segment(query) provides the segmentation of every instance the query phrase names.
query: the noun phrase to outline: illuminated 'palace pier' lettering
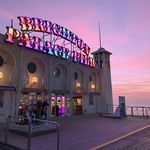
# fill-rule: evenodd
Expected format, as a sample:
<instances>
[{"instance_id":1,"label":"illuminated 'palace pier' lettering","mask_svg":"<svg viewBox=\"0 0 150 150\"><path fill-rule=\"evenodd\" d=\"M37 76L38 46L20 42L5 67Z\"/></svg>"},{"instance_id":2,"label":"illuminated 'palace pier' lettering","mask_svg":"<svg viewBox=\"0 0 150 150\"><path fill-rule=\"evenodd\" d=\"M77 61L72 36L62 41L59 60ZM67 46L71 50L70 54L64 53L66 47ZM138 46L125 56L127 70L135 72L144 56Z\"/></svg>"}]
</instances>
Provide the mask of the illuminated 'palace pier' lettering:
<instances>
[{"instance_id":1,"label":"illuminated 'palace pier' lettering","mask_svg":"<svg viewBox=\"0 0 150 150\"><path fill-rule=\"evenodd\" d=\"M90 66L95 67L95 64L93 58L89 57L90 51L90 50L89 46L85 43L84 43L82 39L81 39L76 35L67 29L55 23L53 23L49 21L36 18L22 17L23 16L19 17L18 18L20 23L21 29L22 32L12 27L5 27L7 28L6 37L5 41L9 43L15 43L16 39L19 39L19 41L18 45L22 47L25 47L31 49L36 50L40 52L56 56L59 56L66 59L70 59L70 57L73 61L78 62L82 64L85 64ZM67 48L59 45L52 44L52 42L48 41L42 41L44 40L36 36L31 37L29 33L32 31L41 32L50 34L54 34L54 35L62 38L72 43L78 47L83 53L75 51L71 51Z\"/></svg>"}]
</instances>

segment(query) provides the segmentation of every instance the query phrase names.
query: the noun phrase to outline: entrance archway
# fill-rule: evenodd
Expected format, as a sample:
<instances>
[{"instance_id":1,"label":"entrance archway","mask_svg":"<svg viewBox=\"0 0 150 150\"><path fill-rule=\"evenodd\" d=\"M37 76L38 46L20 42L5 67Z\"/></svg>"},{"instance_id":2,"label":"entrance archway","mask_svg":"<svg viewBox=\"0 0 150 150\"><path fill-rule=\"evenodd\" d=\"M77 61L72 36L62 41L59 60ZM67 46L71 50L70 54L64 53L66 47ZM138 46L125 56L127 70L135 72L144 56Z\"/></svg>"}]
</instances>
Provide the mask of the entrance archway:
<instances>
[{"instance_id":1,"label":"entrance archway","mask_svg":"<svg viewBox=\"0 0 150 150\"><path fill-rule=\"evenodd\" d=\"M82 97L80 96L76 96L78 97L73 97L73 114L76 115L82 115Z\"/></svg>"}]
</instances>

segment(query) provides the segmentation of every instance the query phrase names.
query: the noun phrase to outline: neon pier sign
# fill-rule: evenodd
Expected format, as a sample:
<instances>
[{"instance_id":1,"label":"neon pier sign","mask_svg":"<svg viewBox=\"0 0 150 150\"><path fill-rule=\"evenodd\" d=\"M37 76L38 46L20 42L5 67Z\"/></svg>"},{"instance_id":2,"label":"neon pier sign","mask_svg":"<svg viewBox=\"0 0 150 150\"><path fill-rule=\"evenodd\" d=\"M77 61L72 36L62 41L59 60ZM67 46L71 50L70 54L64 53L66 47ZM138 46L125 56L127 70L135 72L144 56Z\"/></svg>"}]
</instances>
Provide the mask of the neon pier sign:
<instances>
[{"instance_id":1,"label":"neon pier sign","mask_svg":"<svg viewBox=\"0 0 150 150\"><path fill-rule=\"evenodd\" d=\"M18 17L19 23L21 27L21 31L11 26L7 26L6 29L7 29L5 41L14 44L16 41L18 45L19 46L31 49L40 52L45 53L47 54L61 57L65 59L71 59L72 61L87 65L93 67L95 67L95 63L93 58L91 56L90 51L90 47L80 38L75 34L67 29L55 23L49 22L51 21L44 20L37 18L33 18L21 16ZM62 44L58 43L57 43L60 39L63 40ZM40 32L42 35L42 37L37 36ZM33 32L37 35L30 36ZM70 48L69 48L65 45L70 45ZM48 40L47 36L51 36ZM67 44L65 43L68 42Z\"/></svg>"}]
</instances>

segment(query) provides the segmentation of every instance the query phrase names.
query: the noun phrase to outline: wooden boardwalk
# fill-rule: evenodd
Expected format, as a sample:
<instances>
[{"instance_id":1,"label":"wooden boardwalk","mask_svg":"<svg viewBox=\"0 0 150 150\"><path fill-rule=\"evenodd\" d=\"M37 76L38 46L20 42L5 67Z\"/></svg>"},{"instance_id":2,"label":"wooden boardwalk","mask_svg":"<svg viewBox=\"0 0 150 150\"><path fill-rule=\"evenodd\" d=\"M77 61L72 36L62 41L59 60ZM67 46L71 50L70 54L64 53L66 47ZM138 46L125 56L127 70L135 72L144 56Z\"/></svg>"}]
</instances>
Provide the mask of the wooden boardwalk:
<instances>
[{"instance_id":1,"label":"wooden boardwalk","mask_svg":"<svg viewBox=\"0 0 150 150\"><path fill-rule=\"evenodd\" d=\"M64 117L59 117L51 118L51 120L56 121L60 123L60 150L87 150L92 149L97 146L122 136L150 124L150 119L140 118L135 118L129 117L125 119L116 119L99 117L95 115L88 115L84 116L80 116ZM53 133L49 134L39 136L33 137L32 136L31 145L31 150L56 150L56 133ZM16 134L9 131L8 142L9 143L20 148L25 149L26 147L27 138ZM0 141L4 141L4 134L3 130L1 130L0 135ZM122 142L122 145L131 144L131 142L127 140Z\"/></svg>"},{"instance_id":2,"label":"wooden boardwalk","mask_svg":"<svg viewBox=\"0 0 150 150\"><path fill-rule=\"evenodd\" d=\"M100 148L95 149L98 150L150 150L150 127L148 128L147 128L143 130L128 136L127 137L112 143L107 145Z\"/></svg>"}]
</instances>

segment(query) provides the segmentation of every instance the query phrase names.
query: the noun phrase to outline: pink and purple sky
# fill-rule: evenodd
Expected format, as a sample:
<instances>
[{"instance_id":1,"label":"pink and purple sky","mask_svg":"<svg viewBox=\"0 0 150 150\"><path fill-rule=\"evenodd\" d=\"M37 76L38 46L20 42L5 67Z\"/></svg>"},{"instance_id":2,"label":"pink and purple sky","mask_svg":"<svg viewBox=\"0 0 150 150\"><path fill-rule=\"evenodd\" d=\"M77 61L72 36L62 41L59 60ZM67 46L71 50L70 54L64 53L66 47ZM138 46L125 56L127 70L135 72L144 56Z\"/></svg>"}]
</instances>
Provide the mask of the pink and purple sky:
<instances>
[{"instance_id":1,"label":"pink and purple sky","mask_svg":"<svg viewBox=\"0 0 150 150\"><path fill-rule=\"evenodd\" d=\"M150 0L58 0L21 0L5 1L1 0L0 9L0 33L5 34L7 25L10 25L10 19L14 19L14 26L17 27L18 23L17 16L24 16L35 17L48 20L54 22L63 26L67 28L76 34L80 37L91 47L92 51L96 51L99 47L98 30L98 21L100 21L101 26L102 46L107 50L112 52L113 54L111 58L112 80L114 104L118 104L118 96L125 96L127 105L137 105L150 106L150 38Z\"/></svg>"}]
</instances>

